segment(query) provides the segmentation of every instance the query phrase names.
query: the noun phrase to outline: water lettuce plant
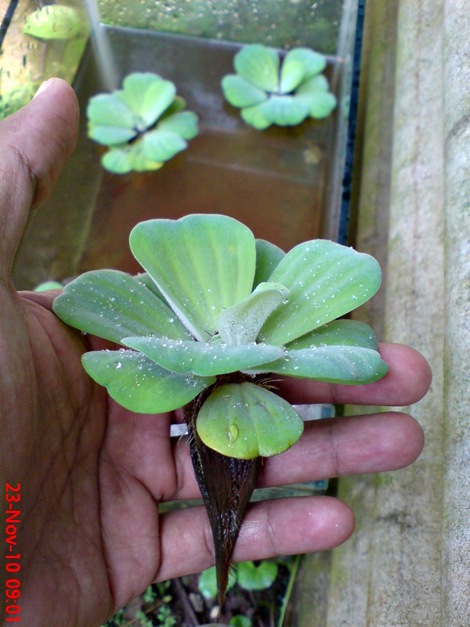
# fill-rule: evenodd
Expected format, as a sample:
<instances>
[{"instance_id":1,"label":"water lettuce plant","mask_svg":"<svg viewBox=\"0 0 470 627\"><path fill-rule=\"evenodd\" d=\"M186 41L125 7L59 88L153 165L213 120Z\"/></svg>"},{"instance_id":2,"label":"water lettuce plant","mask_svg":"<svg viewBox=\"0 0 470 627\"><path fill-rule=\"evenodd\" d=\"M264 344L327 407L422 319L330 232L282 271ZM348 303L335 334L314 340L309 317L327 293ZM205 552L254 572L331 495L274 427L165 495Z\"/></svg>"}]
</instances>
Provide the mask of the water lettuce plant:
<instances>
[{"instance_id":1,"label":"water lettuce plant","mask_svg":"<svg viewBox=\"0 0 470 627\"><path fill-rule=\"evenodd\" d=\"M90 98L87 108L88 128L88 137L109 149L102 157L102 166L112 173L123 174L132 171L140 172L157 170L167 161L187 147L187 142L198 134L198 117L192 112L184 111L186 104L182 98L176 95L175 85L156 74L145 72L137 72L127 75L122 84L122 88L109 94L99 94Z\"/></svg>"},{"instance_id":2,"label":"water lettuce plant","mask_svg":"<svg viewBox=\"0 0 470 627\"><path fill-rule=\"evenodd\" d=\"M329 90L328 81L322 73L326 66L325 56L306 48L296 48L289 51L282 60L277 50L258 44L252 44L244 47L235 55L234 66L236 73L224 77L221 84L225 98L233 106L241 109L241 115L245 122L257 129L264 129L274 124L280 126L295 126L309 117L319 119L329 116L336 105L336 98Z\"/></svg>"},{"instance_id":3,"label":"water lettuce plant","mask_svg":"<svg viewBox=\"0 0 470 627\"><path fill-rule=\"evenodd\" d=\"M220 601L224 598L229 563L243 515L254 488L261 458L282 453L300 438L304 423L292 406L275 393L275 376L292 376L353 385L372 382L385 375L387 367L378 353L374 332L365 324L345 319L336 320L372 297L381 283L381 270L375 258L327 240L304 241L286 254L268 241L257 240L249 228L228 216L195 214L178 220L154 219L136 225L130 235L130 250L146 272L134 277L116 270L89 271L68 284L54 302L54 312L67 324L120 345L116 350L90 351L83 356L83 367L97 383L106 386L111 397L133 412L160 413L183 407L189 432L192 461L212 527L215 542Z\"/></svg>"}]
</instances>

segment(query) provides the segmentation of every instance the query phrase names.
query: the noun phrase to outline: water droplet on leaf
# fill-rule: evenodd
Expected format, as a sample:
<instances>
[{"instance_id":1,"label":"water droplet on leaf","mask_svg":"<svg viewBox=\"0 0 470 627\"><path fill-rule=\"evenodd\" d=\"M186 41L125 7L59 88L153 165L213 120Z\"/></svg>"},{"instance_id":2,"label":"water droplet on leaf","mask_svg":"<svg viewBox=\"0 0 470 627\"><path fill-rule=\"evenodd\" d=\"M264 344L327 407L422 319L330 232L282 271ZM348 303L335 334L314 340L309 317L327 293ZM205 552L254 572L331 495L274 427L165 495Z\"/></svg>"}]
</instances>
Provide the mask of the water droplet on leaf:
<instances>
[{"instance_id":1,"label":"water droplet on leaf","mask_svg":"<svg viewBox=\"0 0 470 627\"><path fill-rule=\"evenodd\" d=\"M237 425L235 424L230 424L227 430L227 435L228 439L230 442L234 442L238 439L239 435L239 430Z\"/></svg>"}]
</instances>

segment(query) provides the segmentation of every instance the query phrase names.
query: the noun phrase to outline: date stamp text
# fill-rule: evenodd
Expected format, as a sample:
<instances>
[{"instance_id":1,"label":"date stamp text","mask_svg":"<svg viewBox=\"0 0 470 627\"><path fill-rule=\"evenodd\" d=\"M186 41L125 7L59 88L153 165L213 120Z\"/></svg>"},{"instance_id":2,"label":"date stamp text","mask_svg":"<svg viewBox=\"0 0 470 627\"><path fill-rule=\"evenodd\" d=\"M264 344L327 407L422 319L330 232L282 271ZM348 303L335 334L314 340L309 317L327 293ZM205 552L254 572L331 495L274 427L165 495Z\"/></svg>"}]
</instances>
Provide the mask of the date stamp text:
<instances>
[{"instance_id":1,"label":"date stamp text","mask_svg":"<svg viewBox=\"0 0 470 627\"><path fill-rule=\"evenodd\" d=\"M21 497L21 483L12 484L5 483L5 539L6 547L4 565L6 573L6 578L4 596L6 623L21 622L20 612L21 582L20 574L21 568L21 556L17 546L18 527L20 523L21 509L20 505Z\"/></svg>"}]
</instances>

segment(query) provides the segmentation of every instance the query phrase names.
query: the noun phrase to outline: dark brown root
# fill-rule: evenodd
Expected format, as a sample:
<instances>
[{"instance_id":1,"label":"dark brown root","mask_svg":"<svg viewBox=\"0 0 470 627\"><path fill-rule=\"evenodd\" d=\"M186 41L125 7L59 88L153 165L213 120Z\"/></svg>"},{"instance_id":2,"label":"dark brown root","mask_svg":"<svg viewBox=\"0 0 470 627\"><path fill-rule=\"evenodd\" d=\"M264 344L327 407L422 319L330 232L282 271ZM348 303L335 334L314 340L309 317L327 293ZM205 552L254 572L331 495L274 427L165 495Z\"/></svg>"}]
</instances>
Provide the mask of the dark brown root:
<instances>
[{"instance_id":1,"label":"dark brown root","mask_svg":"<svg viewBox=\"0 0 470 627\"><path fill-rule=\"evenodd\" d=\"M233 552L245 511L255 487L261 464L262 458L258 457L250 460L237 459L225 456L206 446L199 437L196 428L196 421L200 408L213 389L209 387L184 408L186 422L188 427L191 457L196 477L208 515L213 535L218 589L218 600L220 607L225 601L229 570Z\"/></svg>"}]
</instances>

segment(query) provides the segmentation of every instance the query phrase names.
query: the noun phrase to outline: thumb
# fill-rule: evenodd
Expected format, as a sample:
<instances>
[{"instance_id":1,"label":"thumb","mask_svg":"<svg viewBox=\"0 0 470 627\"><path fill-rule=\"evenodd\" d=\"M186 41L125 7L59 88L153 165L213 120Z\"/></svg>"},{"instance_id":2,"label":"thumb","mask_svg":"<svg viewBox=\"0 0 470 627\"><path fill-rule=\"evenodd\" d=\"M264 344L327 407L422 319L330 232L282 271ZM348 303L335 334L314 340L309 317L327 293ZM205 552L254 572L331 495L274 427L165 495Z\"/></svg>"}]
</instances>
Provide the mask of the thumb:
<instances>
[{"instance_id":1,"label":"thumb","mask_svg":"<svg viewBox=\"0 0 470 627\"><path fill-rule=\"evenodd\" d=\"M23 233L30 211L40 205L48 196L63 165L75 147L78 129L78 103L72 88L62 79L50 79L41 86L32 101L20 110L0 122L0 271L4 279L9 274L15 253Z\"/></svg>"}]
</instances>

